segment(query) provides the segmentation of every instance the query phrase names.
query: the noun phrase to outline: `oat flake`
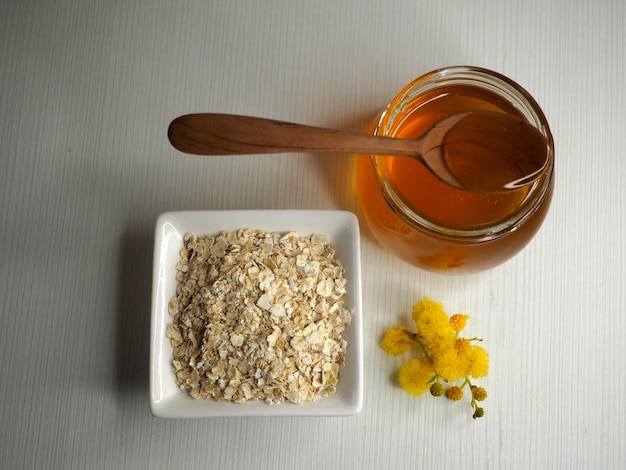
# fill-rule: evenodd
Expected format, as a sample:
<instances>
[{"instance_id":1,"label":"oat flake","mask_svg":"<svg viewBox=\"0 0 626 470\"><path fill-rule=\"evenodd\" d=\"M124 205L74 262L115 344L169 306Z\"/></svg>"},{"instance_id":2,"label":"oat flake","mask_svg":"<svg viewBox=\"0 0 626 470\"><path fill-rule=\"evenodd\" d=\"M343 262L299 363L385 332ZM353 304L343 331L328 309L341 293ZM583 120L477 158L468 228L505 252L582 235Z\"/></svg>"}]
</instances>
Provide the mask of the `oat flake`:
<instances>
[{"instance_id":1,"label":"oat flake","mask_svg":"<svg viewBox=\"0 0 626 470\"><path fill-rule=\"evenodd\" d=\"M237 403L253 400L263 400L268 403L279 403L286 400L295 403L309 402L335 392L341 370L344 366L347 343L343 336L344 329L351 322L352 310L343 306L346 287L344 269L327 237L319 234L304 238L293 232L275 233L247 229L234 232L223 232L216 236L202 237L189 233L185 235L177 270L177 290L168 307L173 320L167 327L166 334L174 348L172 366L177 385L196 399L228 400Z\"/></svg>"}]
</instances>

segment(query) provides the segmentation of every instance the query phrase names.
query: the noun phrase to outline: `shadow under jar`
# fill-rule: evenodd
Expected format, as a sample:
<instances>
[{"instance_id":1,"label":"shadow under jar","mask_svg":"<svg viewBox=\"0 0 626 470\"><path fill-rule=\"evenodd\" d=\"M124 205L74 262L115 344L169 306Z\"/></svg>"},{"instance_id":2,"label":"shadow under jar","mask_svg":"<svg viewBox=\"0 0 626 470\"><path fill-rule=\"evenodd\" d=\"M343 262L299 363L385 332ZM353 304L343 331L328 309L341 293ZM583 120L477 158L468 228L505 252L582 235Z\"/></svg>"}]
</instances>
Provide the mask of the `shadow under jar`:
<instances>
[{"instance_id":1,"label":"shadow under jar","mask_svg":"<svg viewBox=\"0 0 626 470\"><path fill-rule=\"evenodd\" d=\"M544 115L537 103L523 88L503 75L482 68L459 66L435 70L413 81L396 96L373 124L370 133L403 138L418 138L440 119L455 113L480 110L503 112L523 118L543 134L548 144L548 165L543 175L531 186L496 194L477 193L453 188L438 180L419 162L410 158L378 155L359 157L357 168L357 185L360 204L372 234L385 249L411 264L428 270L450 274L472 273L492 268L510 259L526 246L539 229L547 213L553 192L554 142Z\"/></svg>"}]
</instances>

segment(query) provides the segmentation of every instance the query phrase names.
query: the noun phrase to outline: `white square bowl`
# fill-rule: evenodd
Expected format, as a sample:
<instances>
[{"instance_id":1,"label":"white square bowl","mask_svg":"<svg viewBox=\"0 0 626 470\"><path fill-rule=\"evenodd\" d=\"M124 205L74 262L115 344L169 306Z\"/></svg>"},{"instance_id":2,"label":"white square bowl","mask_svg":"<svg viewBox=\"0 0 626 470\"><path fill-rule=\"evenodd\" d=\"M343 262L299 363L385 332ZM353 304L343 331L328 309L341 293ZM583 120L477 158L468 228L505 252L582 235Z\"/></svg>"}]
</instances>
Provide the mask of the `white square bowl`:
<instances>
[{"instance_id":1,"label":"white square bowl","mask_svg":"<svg viewBox=\"0 0 626 470\"><path fill-rule=\"evenodd\" d=\"M360 241L358 220L354 214L344 211L316 210L236 210L232 211L185 211L164 213L158 218L156 226L153 277L150 367L150 408L155 416L167 418L184 418L262 416L345 416L357 414L362 407L363 395L362 293L361 288ZM176 284L176 268L183 245L183 235L188 232L204 236L217 234L221 231L233 231L249 228L273 232L295 231L302 236L308 236L314 233L325 234L334 246L337 256L344 265L347 282L345 306L354 309L352 321L343 334L347 341L345 366L342 370L335 394L320 398L315 402L300 404L285 402L270 405L262 401L250 401L240 404L225 401L195 400L176 386L174 374L171 369L173 349L166 335L166 325L173 320L168 311L168 301L175 296Z\"/></svg>"}]
</instances>

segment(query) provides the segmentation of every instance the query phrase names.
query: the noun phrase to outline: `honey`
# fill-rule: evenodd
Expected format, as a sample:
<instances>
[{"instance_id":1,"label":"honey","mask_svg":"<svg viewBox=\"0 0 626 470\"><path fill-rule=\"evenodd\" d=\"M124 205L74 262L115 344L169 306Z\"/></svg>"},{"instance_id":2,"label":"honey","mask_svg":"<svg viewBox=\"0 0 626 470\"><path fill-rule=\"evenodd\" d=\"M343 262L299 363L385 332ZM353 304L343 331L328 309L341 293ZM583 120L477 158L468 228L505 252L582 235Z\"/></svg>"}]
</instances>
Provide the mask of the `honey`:
<instances>
[{"instance_id":1,"label":"honey","mask_svg":"<svg viewBox=\"0 0 626 470\"><path fill-rule=\"evenodd\" d=\"M541 110L527 93L505 77L483 69L456 67L432 72L408 85L388 107L373 126L372 133L404 138L419 138L436 122L449 115L461 112L481 110L509 113L526 119L543 133L549 145L550 164L545 174L531 186L495 194L477 193L451 187L434 177L419 161L405 157L383 156L361 156L357 166L358 190L361 207L372 233L382 246L406 261L422 268L449 273L475 272L491 268L514 256L531 240L545 218L552 194L553 142ZM484 164L475 164L476 171L492 174L503 169L497 165L486 169Z\"/></svg>"}]
</instances>

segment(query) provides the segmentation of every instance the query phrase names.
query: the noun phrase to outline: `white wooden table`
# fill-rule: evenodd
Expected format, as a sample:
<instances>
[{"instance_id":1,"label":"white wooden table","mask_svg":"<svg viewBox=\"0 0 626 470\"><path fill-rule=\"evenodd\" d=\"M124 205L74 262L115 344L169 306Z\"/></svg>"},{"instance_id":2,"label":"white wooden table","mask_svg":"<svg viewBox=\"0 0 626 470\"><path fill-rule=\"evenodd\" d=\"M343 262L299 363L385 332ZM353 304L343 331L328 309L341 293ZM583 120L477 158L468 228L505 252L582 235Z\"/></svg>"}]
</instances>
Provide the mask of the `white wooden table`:
<instances>
[{"instance_id":1,"label":"white wooden table","mask_svg":"<svg viewBox=\"0 0 626 470\"><path fill-rule=\"evenodd\" d=\"M0 402L0 467L5 468L156 468L399 469L404 468L573 469L626 468L626 241L626 187L620 181L626 174L626 52L626 3L619 0L420 1L194 0L187 1L26 0L3 3L0 9ZM153 418L148 407L149 319L154 221L162 211L190 209L346 209L358 214L351 157L300 155L198 158L179 155L166 141L167 124L179 114L207 111L247 114L362 131L399 88L430 69L459 63L486 67L508 75L528 89L544 109L555 137L558 174L555 198L545 225L527 249L507 264L486 273L464 277L445 277L416 270L385 253L361 227L364 294L365 403L361 414L347 418L267 418L168 420ZM386 327L406 320L412 304L425 294L472 316L468 330L482 337L491 357L490 375L482 382L489 392L483 420L472 420L468 404L406 395L391 378L400 362L382 352L377 343Z\"/></svg>"}]
</instances>

